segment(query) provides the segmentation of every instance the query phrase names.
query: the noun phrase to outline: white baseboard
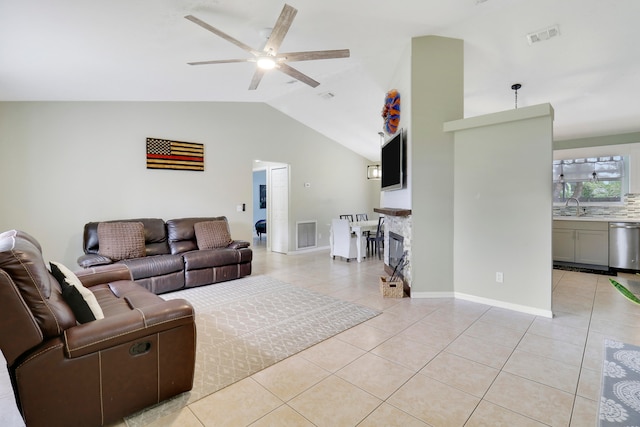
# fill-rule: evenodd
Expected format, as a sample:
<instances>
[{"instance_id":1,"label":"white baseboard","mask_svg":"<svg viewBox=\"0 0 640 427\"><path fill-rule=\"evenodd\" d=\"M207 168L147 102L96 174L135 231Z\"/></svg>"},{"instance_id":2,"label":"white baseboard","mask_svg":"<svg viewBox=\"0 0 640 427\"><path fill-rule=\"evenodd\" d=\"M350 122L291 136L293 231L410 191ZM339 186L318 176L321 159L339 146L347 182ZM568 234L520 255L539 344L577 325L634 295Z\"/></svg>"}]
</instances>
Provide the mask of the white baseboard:
<instances>
[{"instance_id":1,"label":"white baseboard","mask_svg":"<svg viewBox=\"0 0 640 427\"><path fill-rule=\"evenodd\" d=\"M456 292L411 292L411 298L456 298L473 302L497 307L524 313L543 317L552 318L554 313L550 310L546 310L533 307L510 303L502 301Z\"/></svg>"},{"instance_id":2,"label":"white baseboard","mask_svg":"<svg viewBox=\"0 0 640 427\"><path fill-rule=\"evenodd\" d=\"M411 291L411 298L455 298L455 293L453 292L415 292Z\"/></svg>"},{"instance_id":3,"label":"white baseboard","mask_svg":"<svg viewBox=\"0 0 640 427\"><path fill-rule=\"evenodd\" d=\"M331 248L328 246L317 247L319 246L316 247L300 249L295 251L291 251L287 252L287 255L298 255L313 252L321 251L326 250Z\"/></svg>"}]
</instances>

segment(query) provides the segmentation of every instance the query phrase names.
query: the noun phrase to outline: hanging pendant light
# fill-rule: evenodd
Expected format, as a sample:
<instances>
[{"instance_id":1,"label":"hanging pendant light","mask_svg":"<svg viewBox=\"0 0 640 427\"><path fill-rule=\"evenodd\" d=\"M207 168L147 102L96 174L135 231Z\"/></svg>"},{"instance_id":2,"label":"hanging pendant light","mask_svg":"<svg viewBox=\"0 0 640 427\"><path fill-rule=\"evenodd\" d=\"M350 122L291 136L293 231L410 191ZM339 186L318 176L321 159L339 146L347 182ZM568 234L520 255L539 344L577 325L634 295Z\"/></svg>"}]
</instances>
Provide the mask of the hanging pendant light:
<instances>
[{"instance_id":1,"label":"hanging pendant light","mask_svg":"<svg viewBox=\"0 0 640 427\"><path fill-rule=\"evenodd\" d=\"M515 109L519 108L518 107L517 100L518 102L518 91L522 86L522 84L518 83L511 85L511 89L515 91Z\"/></svg>"},{"instance_id":2,"label":"hanging pendant light","mask_svg":"<svg viewBox=\"0 0 640 427\"><path fill-rule=\"evenodd\" d=\"M564 177L565 179L563 168L563 163L561 160L560 165L560 167L559 182L564 185L565 181Z\"/></svg>"}]
</instances>

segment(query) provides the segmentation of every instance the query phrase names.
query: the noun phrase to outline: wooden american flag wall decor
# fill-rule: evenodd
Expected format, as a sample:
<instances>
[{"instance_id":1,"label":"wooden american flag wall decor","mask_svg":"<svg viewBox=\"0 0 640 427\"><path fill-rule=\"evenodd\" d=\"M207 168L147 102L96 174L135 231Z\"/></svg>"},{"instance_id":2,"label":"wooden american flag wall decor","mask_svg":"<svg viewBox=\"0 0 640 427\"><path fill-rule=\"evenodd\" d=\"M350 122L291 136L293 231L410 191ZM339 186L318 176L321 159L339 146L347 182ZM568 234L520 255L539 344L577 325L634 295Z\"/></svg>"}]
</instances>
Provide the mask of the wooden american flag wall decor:
<instances>
[{"instance_id":1,"label":"wooden american flag wall decor","mask_svg":"<svg viewBox=\"0 0 640 427\"><path fill-rule=\"evenodd\" d=\"M204 171L204 144L184 142L153 138L146 138L146 161L147 169L166 169L183 170Z\"/></svg>"}]
</instances>

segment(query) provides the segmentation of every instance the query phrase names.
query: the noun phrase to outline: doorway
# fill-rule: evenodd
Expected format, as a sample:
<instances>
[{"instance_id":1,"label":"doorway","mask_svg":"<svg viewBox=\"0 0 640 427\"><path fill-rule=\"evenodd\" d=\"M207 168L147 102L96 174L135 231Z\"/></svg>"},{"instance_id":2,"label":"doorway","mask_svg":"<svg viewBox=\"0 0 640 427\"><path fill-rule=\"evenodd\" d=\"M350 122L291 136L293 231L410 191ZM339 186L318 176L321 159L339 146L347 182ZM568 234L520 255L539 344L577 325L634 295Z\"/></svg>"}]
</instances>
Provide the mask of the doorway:
<instances>
[{"instance_id":1,"label":"doorway","mask_svg":"<svg viewBox=\"0 0 640 427\"><path fill-rule=\"evenodd\" d=\"M254 202L254 242L257 246L264 245L268 251L287 254L289 250L289 165L282 163L258 161L254 161L253 176ZM259 236L255 229L256 222L264 219L267 231Z\"/></svg>"}]
</instances>

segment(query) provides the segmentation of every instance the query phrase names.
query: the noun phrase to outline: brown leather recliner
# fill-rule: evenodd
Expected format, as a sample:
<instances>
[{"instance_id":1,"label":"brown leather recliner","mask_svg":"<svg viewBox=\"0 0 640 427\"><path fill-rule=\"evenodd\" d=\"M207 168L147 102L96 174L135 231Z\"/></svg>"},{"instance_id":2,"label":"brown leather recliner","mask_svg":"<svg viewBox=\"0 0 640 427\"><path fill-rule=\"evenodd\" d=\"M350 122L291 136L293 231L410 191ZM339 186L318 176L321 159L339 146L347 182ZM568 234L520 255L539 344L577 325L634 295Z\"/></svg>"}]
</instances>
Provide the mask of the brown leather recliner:
<instances>
[{"instance_id":1,"label":"brown leather recliner","mask_svg":"<svg viewBox=\"0 0 640 427\"><path fill-rule=\"evenodd\" d=\"M72 310L63 298L60 284L48 270L37 241L27 233L12 230L0 234L0 347L6 360L18 406L27 426L98 426L109 423L192 388L195 359L195 325L193 307L185 300L164 300L133 282L126 266L118 263L97 273L90 269L76 274L81 282L94 293L105 317L78 325Z\"/></svg>"}]
</instances>

